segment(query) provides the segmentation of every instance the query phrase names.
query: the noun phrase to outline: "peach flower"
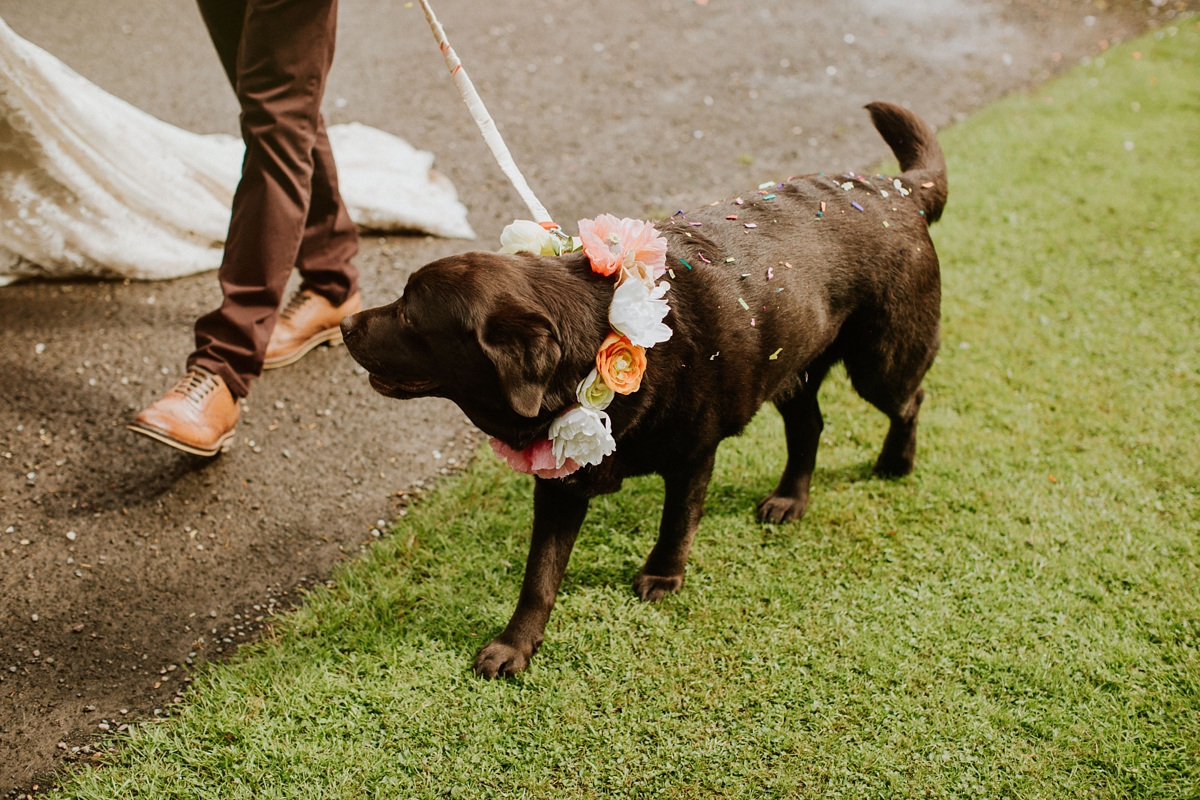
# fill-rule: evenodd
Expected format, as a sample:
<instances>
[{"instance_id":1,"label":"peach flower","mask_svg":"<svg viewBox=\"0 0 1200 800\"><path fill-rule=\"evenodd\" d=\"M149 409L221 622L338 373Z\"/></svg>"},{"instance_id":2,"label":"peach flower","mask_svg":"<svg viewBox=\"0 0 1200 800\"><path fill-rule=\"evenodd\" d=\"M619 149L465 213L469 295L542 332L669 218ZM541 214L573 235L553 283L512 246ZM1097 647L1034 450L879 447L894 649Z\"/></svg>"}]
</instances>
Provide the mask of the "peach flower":
<instances>
[{"instance_id":1,"label":"peach flower","mask_svg":"<svg viewBox=\"0 0 1200 800\"><path fill-rule=\"evenodd\" d=\"M602 214L594 220L580 220L578 224L583 248L595 272L609 277L622 268L630 268L637 262L644 264L655 278L666 272L667 241L649 222L627 218L618 220L614 215Z\"/></svg>"},{"instance_id":2,"label":"peach flower","mask_svg":"<svg viewBox=\"0 0 1200 800\"><path fill-rule=\"evenodd\" d=\"M629 339L611 331L601 346L596 358L596 368L604 382L616 393L627 395L638 391L646 366L645 348L631 343Z\"/></svg>"},{"instance_id":3,"label":"peach flower","mask_svg":"<svg viewBox=\"0 0 1200 800\"><path fill-rule=\"evenodd\" d=\"M579 469L579 465L568 457L560 467L553 451L553 444L550 439L542 439L519 451L512 448L497 438L491 438L489 443L498 457L505 459L513 470L546 479L565 477Z\"/></svg>"}]
</instances>

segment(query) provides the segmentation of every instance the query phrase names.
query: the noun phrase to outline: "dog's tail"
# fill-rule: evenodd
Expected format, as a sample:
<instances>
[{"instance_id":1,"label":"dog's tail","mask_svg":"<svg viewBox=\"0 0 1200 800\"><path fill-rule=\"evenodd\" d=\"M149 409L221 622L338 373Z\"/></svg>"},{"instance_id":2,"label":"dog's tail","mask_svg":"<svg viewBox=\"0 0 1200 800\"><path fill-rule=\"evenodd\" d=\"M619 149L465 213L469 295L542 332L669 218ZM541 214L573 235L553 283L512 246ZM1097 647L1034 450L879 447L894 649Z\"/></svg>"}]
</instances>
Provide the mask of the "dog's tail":
<instances>
[{"instance_id":1,"label":"dog's tail","mask_svg":"<svg viewBox=\"0 0 1200 800\"><path fill-rule=\"evenodd\" d=\"M866 106L878 131L890 147L899 161L902 170L911 184L909 188L923 212L928 225L939 219L946 202L948 189L945 160L933 129L915 114L897 105L881 102L874 102Z\"/></svg>"}]
</instances>

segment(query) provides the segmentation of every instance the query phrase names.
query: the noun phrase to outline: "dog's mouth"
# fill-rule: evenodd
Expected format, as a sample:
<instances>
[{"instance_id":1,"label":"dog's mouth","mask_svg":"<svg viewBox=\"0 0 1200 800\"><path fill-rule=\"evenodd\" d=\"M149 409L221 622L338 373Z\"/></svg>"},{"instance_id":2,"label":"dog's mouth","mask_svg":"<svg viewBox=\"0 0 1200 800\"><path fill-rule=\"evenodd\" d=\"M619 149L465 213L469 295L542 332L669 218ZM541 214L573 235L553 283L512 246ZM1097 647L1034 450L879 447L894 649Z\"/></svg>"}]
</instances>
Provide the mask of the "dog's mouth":
<instances>
[{"instance_id":1,"label":"dog's mouth","mask_svg":"<svg viewBox=\"0 0 1200 800\"><path fill-rule=\"evenodd\" d=\"M428 394L436 388L436 382L429 380L421 380L399 381L385 378L372 374L368 380L374 390L385 396L402 399L421 396Z\"/></svg>"}]
</instances>

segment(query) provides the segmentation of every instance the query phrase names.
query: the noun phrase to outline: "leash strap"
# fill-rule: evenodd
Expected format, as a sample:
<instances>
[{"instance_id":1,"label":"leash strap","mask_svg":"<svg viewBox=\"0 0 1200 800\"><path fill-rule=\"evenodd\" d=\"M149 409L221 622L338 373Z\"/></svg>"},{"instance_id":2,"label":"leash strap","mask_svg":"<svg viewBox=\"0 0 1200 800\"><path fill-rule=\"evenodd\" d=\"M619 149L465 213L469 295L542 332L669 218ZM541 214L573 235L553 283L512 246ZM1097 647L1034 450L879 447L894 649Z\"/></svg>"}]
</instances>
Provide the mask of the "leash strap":
<instances>
[{"instance_id":1,"label":"leash strap","mask_svg":"<svg viewBox=\"0 0 1200 800\"><path fill-rule=\"evenodd\" d=\"M438 43L457 89L481 132L486 143L500 167L529 209L535 221L548 230L556 231L560 228L552 219L545 208L532 191L515 162L503 139L456 53L449 43L445 33L428 0L420 0L425 16Z\"/></svg>"}]
</instances>

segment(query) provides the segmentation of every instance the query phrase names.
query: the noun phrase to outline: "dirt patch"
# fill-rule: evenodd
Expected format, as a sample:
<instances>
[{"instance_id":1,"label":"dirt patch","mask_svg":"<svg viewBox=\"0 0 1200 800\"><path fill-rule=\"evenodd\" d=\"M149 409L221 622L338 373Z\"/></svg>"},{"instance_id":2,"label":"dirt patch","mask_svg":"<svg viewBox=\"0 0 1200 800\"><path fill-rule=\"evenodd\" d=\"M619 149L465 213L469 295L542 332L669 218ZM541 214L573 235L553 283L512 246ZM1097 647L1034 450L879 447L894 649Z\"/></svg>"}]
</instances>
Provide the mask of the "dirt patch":
<instances>
[{"instance_id":1,"label":"dirt patch","mask_svg":"<svg viewBox=\"0 0 1200 800\"><path fill-rule=\"evenodd\" d=\"M335 563L362 552L396 511L394 494L463 464L479 440L461 412L437 400L397 403L377 397L342 348L324 349L257 382L233 450L214 460L192 458L126 432L124 422L178 378L194 318L220 300L212 274L157 284L85 283L17 285L0 290L0 749L0 793L29 787L64 761L82 759L125 721L164 713L186 689L189 665L229 654L326 576ZM874 98L903 102L941 127L1010 90L1034 83L1145 28L1149 5L1097 10L1100 3L1050 2L999 4L954 0L917 4L880 0L805 8L785 2L666 0L596 4L545 0L515 6L439 0L439 13L535 190L565 225L603 211L632 216L666 214L790 173L868 167L887 153L860 107ZM469 208L483 248L493 247L503 224L527 214L490 158L454 92L418 11L380 0L343 0L339 51L325 106L330 123L360 120L435 151ZM166 120L202 132L236 130L236 108L189 0L144 3L47 0L6 11L6 22L101 85ZM366 238L360 260L367 303L388 302L421 263L476 245L418 237Z\"/></svg>"}]
</instances>

